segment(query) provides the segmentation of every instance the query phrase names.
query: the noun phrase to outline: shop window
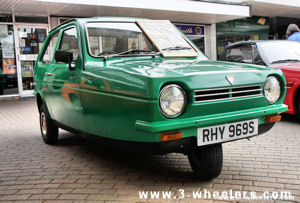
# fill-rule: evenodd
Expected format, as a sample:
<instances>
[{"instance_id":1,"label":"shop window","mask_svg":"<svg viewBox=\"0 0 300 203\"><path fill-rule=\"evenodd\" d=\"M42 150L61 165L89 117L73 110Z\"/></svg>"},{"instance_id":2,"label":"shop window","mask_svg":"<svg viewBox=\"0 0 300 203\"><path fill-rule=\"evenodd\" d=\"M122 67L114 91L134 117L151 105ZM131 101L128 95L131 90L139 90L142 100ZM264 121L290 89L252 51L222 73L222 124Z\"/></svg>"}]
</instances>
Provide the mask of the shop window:
<instances>
[{"instance_id":1,"label":"shop window","mask_svg":"<svg viewBox=\"0 0 300 203\"><path fill-rule=\"evenodd\" d=\"M58 36L58 32L54 34L49 38L49 39L46 46L45 50L40 60L42 64L50 64L53 58L53 55L55 47L57 42Z\"/></svg>"},{"instance_id":2,"label":"shop window","mask_svg":"<svg viewBox=\"0 0 300 203\"><path fill-rule=\"evenodd\" d=\"M35 62L37 56L42 46L47 34L47 30L46 28L24 27L19 27L17 31L19 50L20 64L22 79L22 91L28 90L32 90L33 88L33 78Z\"/></svg>"},{"instance_id":3,"label":"shop window","mask_svg":"<svg viewBox=\"0 0 300 203\"><path fill-rule=\"evenodd\" d=\"M61 24L71 19L72 18L59 18L59 24Z\"/></svg>"},{"instance_id":4,"label":"shop window","mask_svg":"<svg viewBox=\"0 0 300 203\"><path fill-rule=\"evenodd\" d=\"M12 15L8 14L1 14L0 18L0 22L12 22Z\"/></svg>"},{"instance_id":5,"label":"shop window","mask_svg":"<svg viewBox=\"0 0 300 203\"><path fill-rule=\"evenodd\" d=\"M39 17L23 16L15 16L15 21L21 23L35 23L44 24L48 24L48 17Z\"/></svg>"},{"instance_id":6,"label":"shop window","mask_svg":"<svg viewBox=\"0 0 300 203\"><path fill-rule=\"evenodd\" d=\"M37 54L38 54L41 47L44 41L47 34L47 33L46 29L42 28L34 28L28 27L24 27L22 28L18 28L19 45L20 49L20 54L24 55Z\"/></svg>"},{"instance_id":7,"label":"shop window","mask_svg":"<svg viewBox=\"0 0 300 203\"><path fill-rule=\"evenodd\" d=\"M14 39L13 26L11 25L0 25L0 96L3 95L18 94L17 77L17 73L15 55L15 50Z\"/></svg>"}]
</instances>

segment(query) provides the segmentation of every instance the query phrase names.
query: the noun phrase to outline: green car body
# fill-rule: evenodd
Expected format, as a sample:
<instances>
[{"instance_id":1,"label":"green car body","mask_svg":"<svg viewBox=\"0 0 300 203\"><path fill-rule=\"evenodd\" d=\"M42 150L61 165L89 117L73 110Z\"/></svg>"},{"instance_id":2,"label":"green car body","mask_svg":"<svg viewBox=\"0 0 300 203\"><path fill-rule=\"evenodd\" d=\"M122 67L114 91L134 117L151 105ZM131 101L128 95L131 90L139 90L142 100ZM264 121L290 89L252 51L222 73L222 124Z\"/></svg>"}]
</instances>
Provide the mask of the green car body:
<instances>
[{"instance_id":1,"label":"green car body","mask_svg":"<svg viewBox=\"0 0 300 203\"><path fill-rule=\"evenodd\" d=\"M265 132L274 124L266 124L266 116L280 113L288 109L283 103L285 95L285 79L281 70L261 66L235 63L210 61L186 38L182 35L198 53L198 57L165 57L157 55L102 57L94 57L90 54L87 43L86 23L91 21L104 22L133 22L137 19L127 18L91 18L72 20L61 25L50 32L37 59L34 76L35 92L40 113L42 104L48 118L53 121L53 125L81 134L103 138L111 144L117 144L118 148L130 148L134 150L151 152L161 154L173 152L180 152L187 153L197 149L197 130L200 128L254 119L258 119L258 134ZM260 95L233 97L196 102L197 91L214 90L228 88L231 93L233 87L249 87L256 85L263 87L268 76L275 76L281 84L280 97L274 104L269 104L264 95L263 89L259 90ZM77 60L73 64L57 63L53 57L50 64L41 64L41 57L49 39L54 33L58 33L58 38L54 53L58 50L63 30L70 27L76 27L78 39L79 54ZM174 118L168 118L162 113L160 105L160 96L162 88L171 83L179 86L184 90L186 98L186 104L182 113ZM181 139L162 141L161 134L181 131ZM235 80L232 86L225 76L233 76Z\"/></svg>"}]
</instances>

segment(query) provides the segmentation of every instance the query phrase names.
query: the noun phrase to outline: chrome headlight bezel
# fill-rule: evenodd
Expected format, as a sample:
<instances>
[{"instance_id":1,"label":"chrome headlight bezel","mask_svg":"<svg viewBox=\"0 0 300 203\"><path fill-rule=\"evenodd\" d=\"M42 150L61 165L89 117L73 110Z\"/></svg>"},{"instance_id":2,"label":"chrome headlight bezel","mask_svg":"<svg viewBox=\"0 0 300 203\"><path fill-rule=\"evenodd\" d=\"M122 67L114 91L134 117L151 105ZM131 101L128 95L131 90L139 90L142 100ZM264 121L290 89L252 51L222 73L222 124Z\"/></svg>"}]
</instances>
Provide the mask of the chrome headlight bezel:
<instances>
[{"instance_id":1,"label":"chrome headlight bezel","mask_svg":"<svg viewBox=\"0 0 300 203\"><path fill-rule=\"evenodd\" d=\"M280 99L281 93L281 84L279 80L274 76L268 76L264 84L263 91L266 100L269 104L273 104L275 103ZM276 94L274 98L273 99L269 92L271 91L277 91L277 96ZM273 88L272 90L268 90L268 88ZM269 84L273 82L274 83L275 80L275 84L271 84ZM275 85L275 87L273 87L271 86ZM268 87L269 85L270 87Z\"/></svg>"},{"instance_id":2,"label":"chrome headlight bezel","mask_svg":"<svg viewBox=\"0 0 300 203\"><path fill-rule=\"evenodd\" d=\"M179 116L184 112L187 102L186 92L185 92L183 88L178 85L174 84L170 84L163 87L160 92L159 99L159 103L160 111L163 115L164 116L168 118L175 118ZM169 88L177 88L180 92L182 94L183 102L184 102L180 110L181 111L178 111L174 114L171 115L167 113L165 109L164 110L164 105L162 105L163 101L162 100L164 96L164 95Z\"/></svg>"}]
</instances>

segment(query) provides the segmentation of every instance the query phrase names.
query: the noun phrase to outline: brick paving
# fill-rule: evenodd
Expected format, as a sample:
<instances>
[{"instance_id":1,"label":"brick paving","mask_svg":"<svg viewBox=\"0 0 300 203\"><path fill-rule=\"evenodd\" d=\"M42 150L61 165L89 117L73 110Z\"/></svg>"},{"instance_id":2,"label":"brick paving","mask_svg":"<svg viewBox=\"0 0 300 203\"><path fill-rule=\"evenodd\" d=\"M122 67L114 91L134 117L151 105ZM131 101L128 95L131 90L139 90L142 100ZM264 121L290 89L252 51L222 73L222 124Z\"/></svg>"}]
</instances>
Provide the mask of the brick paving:
<instances>
[{"instance_id":1,"label":"brick paving","mask_svg":"<svg viewBox=\"0 0 300 203\"><path fill-rule=\"evenodd\" d=\"M34 100L26 100L24 101L0 101L0 201L5 202L139 202L153 201L138 199L138 191L147 190L170 190L177 194L179 189L184 189L186 195L195 190L221 191L225 190L244 191L255 191L259 194L265 191L289 191L296 197L292 202L300 202L300 122L295 116L284 116L282 121L266 134L247 140L243 140L224 144L224 165L222 173L218 178L208 182L197 181L193 175L186 156L179 154L170 154L162 156L154 156L112 151L96 145L73 134L61 130L59 143L55 146L44 145L39 131L37 107ZM184 200L170 200L170 202L181 202L194 201L187 196ZM206 202L212 201L202 200Z\"/></svg>"}]
</instances>

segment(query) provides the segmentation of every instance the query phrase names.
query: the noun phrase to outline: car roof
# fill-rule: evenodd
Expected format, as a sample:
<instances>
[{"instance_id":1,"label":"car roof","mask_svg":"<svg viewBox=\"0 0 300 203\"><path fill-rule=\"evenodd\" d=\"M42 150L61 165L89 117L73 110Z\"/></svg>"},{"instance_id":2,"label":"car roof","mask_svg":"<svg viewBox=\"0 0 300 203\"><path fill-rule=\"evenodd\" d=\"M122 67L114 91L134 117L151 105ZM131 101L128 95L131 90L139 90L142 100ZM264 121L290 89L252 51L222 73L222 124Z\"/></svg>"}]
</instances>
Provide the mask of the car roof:
<instances>
[{"instance_id":1,"label":"car roof","mask_svg":"<svg viewBox=\"0 0 300 203\"><path fill-rule=\"evenodd\" d=\"M75 19L81 22L86 22L97 21L104 22L102 21L106 22L108 21L111 22L136 22L138 20L146 20L146 18L142 18L126 17L114 17L106 16L108 17L103 16L105 17L99 17L83 18L77 18Z\"/></svg>"},{"instance_id":2,"label":"car roof","mask_svg":"<svg viewBox=\"0 0 300 203\"><path fill-rule=\"evenodd\" d=\"M248 41L241 41L230 44L226 46L226 49L229 48L241 45L257 44L268 43L283 43L281 42L290 43L295 43L295 41L281 40L250 40ZM297 41L296 43L298 43Z\"/></svg>"},{"instance_id":3,"label":"car roof","mask_svg":"<svg viewBox=\"0 0 300 203\"><path fill-rule=\"evenodd\" d=\"M75 21L80 22L78 23L83 24L89 22L136 22L138 20L149 20L151 19L142 18L124 17L114 17L106 16L108 17L103 16L105 17L99 17L81 18L73 18L66 21L60 24L54 28L49 32L49 34L53 31L59 28L64 26L66 24L70 22Z\"/></svg>"}]
</instances>

